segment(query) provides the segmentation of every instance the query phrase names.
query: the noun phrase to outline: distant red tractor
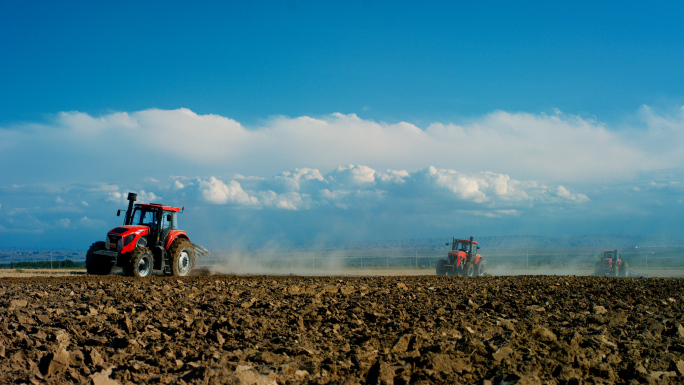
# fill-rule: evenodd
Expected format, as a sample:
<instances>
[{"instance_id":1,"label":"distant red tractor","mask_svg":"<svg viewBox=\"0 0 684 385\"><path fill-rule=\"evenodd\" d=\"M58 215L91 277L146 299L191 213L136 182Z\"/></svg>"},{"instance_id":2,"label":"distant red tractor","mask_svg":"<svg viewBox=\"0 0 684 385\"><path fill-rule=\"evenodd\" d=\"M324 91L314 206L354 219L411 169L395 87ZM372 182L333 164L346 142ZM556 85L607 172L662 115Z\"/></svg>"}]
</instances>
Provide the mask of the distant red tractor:
<instances>
[{"instance_id":1,"label":"distant red tractor","mask_svg":"<svg viewBox=\"0 0 684 385\"><path fill-rule=\"evenodd\" d=\"M193 268L195 262L196 246L191 243L185 231L177 229L177 214L182 210L178 208L155 203L143 204L135 204L138 194L128 193L129 206L125 214L124 224L109 231L104 242L100 241L91 245L86 256L86 266L88 274L101 275L106 275L110 274L114 266L122 267L126 275L138 277L146 277L152 274L153 269L160 270L164 275L183 276L188 276ZM122 213L118 210L117 217Z\"/></svg>"},{"instance_id":2,"label":"distant red tractor","mask_svg":"<svg viewBox=\"0 0 684 385\"><path fill-rule=\"evenodd\" d=\"M629 277L628 263L622 260L621 255L618 250L603 250L599 255L599 259L595 264L595 276Z\"/></svg>"},{"instance_id":3,"label":"distant red tractor","mask_svg":"<svg viewBox=\"0 0 684 385\"><path fill-rule=\"evenodd\" d=\"M486 263L484 259L477 251L480 248L471 236L470 239L459 239L453 238L452 243L446 243L447 246L451 245L451 249L448 253L447 259L441 259L437 262L436 269L436 274L444 276L483 276L485 272L485 267Z\"/></svg>"}]
</instances>

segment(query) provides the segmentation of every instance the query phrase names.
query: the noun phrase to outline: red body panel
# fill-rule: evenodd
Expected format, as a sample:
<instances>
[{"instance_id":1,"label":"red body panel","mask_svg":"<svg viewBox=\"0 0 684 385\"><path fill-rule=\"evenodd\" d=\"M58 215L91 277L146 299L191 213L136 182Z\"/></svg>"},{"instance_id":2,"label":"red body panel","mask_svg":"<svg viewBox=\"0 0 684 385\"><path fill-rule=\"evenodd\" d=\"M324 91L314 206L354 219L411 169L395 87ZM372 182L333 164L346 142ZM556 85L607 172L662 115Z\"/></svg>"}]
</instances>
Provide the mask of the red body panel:
<instances>
[{"instance_id":1,"label":"red body panel","mask_svg":"<svg viewBox=\"0 0 684 385\"><path fill-rule=\"evenodd\" d=\"M452 260L454 261L453 265L457 266L461 266L462 264L466 263L467 255L464 251L449 251L447 260L449 265ZM478 264L482 257L480 254L476 254L473 259L473 264Z\"/></svg>"},{"instance_id":2,"label":"red body panel","mask_svg":"<svg viewBox=\"0 0 684 385\"><path fill-rule=\"evenodd\" d=\"M474 259L474 264L478 265L482 257L480 254L476 254L475 258Z\"/></svg>"},{"instance_id":3,"label":"red body panel","mask_svg":"<svg viewBox=\"0 0 684 385\"><path fill-rule=\"evenodd\" d=\"M184 238L189 240L189 238L184 230L173 230L169 232L166 242L164 246L165 249L168 250L175 239L179 237Z\"/></svg>"},{"instance_id":4,"label":"red body panel","mask_svg":"<svg viewBox=\"0 0 684 385\"><path fill-rule=\"evenodd\" d=\"M130 242L123 246L120 252L125 253L133 251L140 237L147 235L151 232L148 226L134 225L122 225L124 226L119 226L108 233L109 234L114 234L120 236L124 239L131 234L135 234L134 239ZM106 244L107 249L112 250L116 250L116 244ZM124 232L114 232L112 231L121 228L128 229Z\"/></svg>"},{"instance_id":5,"label":"red body panel","mask_svg":"<svg viewBox=\"0 0 684 385\"><path fill-rule=\"evenodd\" d=\"M606 265L611 269L615 267L619 267L621 265L622 261L621 259L618 259L616 263L614 265L614 262L612 258L607 258L605 259L604 260L604 266Z\"/></svg>"},{"instance_id":6,"label":"red body panel","mask_svg":"<svg viewBox=\"0 0 684 385\"><path fill-rule=\"evenodd\" d=\"M115 233L110 230L109 234L114 234L120 236L124 239L131 234L135 234L134 238L128 243L124 245L120 251L122 254L133 251L140 237L150 234L150 230L148 226L134 225L126 225L115 228L116 229L124 228L128 231ZM184 230L173 230L169 232L164 247L167 251L175 239L181 237L189 240L189 238ZM107 244L106 246L108 250L116 250L116 244Z\"/></svg>"},{"instance_id":7,"label":"red body panel","mask_svg":"<svg viewBox=\"0 0 684 385\"><path fill-rule=\"evenodd\" d=\"M465 263L467 256L465 252L461 251L450 251L448 254L448 264L452 264L456 266L460 266Z\"/></svg>"}]
</instances>

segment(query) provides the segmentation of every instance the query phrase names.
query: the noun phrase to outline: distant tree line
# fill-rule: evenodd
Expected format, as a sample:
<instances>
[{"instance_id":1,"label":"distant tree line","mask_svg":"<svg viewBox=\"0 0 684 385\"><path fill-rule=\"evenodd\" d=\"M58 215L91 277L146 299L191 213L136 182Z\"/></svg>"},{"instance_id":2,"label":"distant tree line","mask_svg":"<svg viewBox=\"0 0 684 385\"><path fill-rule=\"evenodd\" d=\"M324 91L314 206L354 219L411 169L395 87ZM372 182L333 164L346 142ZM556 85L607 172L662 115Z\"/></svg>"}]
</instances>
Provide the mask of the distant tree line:
<instances>
[{"instance_id":1,"label":"distant tree line","mask_svg":"<svg viewBox=\"0 0 684 385\"><path fill-rule=\"evenodd\" d=\"M0 268L11 269L29 269L33 268L40 269L72 269L85 268L85 262L76 262L66 259L68 260L52 261L43 261L21 262L13 262L6 264L0 264Z\"/></svg>"}]
</instances>

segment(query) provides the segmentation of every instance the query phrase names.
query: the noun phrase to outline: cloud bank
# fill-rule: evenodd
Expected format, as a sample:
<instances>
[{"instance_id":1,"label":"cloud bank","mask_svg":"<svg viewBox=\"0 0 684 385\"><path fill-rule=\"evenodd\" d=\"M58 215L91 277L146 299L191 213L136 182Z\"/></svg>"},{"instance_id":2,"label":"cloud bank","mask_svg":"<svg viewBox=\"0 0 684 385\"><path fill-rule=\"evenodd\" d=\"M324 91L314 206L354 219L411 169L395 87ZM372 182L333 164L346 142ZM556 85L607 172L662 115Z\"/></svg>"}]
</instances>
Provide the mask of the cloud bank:
<instances>
[{"instance_id":1,"label":"cloud bank","mask_svg":"<svg viewBox=\"0 0 684 385\"><path fill-rule=\"evenodd\" d=\"M127 191L137 192L141 202L160 202L189 208L183 216L184 226L203 244L224 245L280 241L326 241L332 239L392 239L461 235L623 233L677 236L684 228L681 219L662 220L682 211L684 124L684 110L680 108L666 114L644 107L621 127L609 127L593 120L574 116L497 112L461 123L435 123L422 129L405 121L393 124L364 120L353 114L334 114L324 117L273 117L257 127L245 127L232 119L214 115L199 115L186 109L110 113L97 117L77 112L63 112L46 123L26 123L0 128L0 158L5 165L0 193L0 241L5 245L37 244L86 247L121 220L111 214L125 206Z\"/></svg>"},{"instance_id":2,"label":"cloud bank","mask_svg":"<svg viewBox=\"0 0 684 385\"><path fill-rule=\"evenodd\" d=\"M46 123L26 123L0 128L0 158L5 162L26 165L7 172L10 179L31 184L35 177L48 181L82 178L87 181L139 176L160 178L170 175L272 175L287 170L313 168L325 171L346 164L366 165L370 168L417 171L429 166L469 173L487 171L523 179L551 183L629 180L642 171L679 167L684 160L684 153L679 150L684 144L684 108L660 114L645 106L623 127L610 127L590 119L556 113L551 115L499 111L461 123L434 123L422 129L407 122L387 123L365 120L354 114L334 114L322 117L273 117L256 127L245 127L233 119L215 115L199 115L187 109L167 110L153 109L129 113L119 112L95 117L81 112L62 112Z\"/></svg>"}]
</instances>

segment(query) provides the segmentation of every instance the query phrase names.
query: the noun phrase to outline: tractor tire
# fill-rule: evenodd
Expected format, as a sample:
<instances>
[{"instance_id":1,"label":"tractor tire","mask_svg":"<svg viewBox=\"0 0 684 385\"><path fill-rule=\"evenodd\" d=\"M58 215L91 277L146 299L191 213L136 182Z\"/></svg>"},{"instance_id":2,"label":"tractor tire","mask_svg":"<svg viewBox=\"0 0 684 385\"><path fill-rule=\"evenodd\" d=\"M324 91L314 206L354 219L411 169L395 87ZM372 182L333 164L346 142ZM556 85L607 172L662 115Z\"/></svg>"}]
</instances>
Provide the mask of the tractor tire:
<instances>
[{"instance_id":1,"label":"tractor tire","mask_svg":"<svg viewBox=\"0 0 684 385\"><path fill-rule=\"evenodd\" d=\"M181 238L175 240L169 250L171 257L171 265L172 275L177 277L189 276L194 266L195 258L195 253L192 244L187 239Z\"/></svg>"},{"instance_id":2,"label":"tractor tire","mask_svg":"<svg viewBox=\"0 0 684 385\"><path fill-rule=\"evenodd\" d=\"M87 252L86 257L86 269L88 274L95 275L109 275L111 272L114 265L107 261L103 261L97 256L93 254L96 251L102 250L106 250L105 241L99 241L92 244Z\"/></svg>"},{"instance_id":3,"label":"tractor tire","mask_svg":"<svg viewBox=\"0 0 684 385\"><path fill-rule=\"evenodd\" d=\"M146 247L136 247L136 249L132 252L130 260L126 270L127 275L130 275L139 278L145 278L151 275L153 266L153 256L150 250Z\"/></svg>"},{"instance_id":4,"label":"tractor tire","mask_svg":"<svg viewBox=\"0 0 684 385\"><path fill-rule=\"evenodd\" d=\"M447 272L445 268L446 260L442 259L441 259L437 262L436 267L436 275L441 276L446 276L447 274Z\"/></svg>"},{"instance_id":5,"label":"tractor tire","mask_svg":"<svg viewBox=\"0 0 684 385\"><path fill-rule=\"evenodd\" d=\"M622 277L628 277L629 275L628 265L627 262L622 262L622 263L619 268L621 278Z\"/></svg>"},{"instance_id":6,"label":"tractor tire","mask_svg":"<svg viewBox=\"0 0 684 385\"><path fill-rule=\"evenodd\" d=\"M602 261L601 263L600 261L595 263L595 276L603 276L604 274L602 266Z\"/></svg>"},{"instance_id":7,"label":"tractor tire","mask_svg":"<svg viewBox=\"0 0 684 385\"><path fill-rule=\"evenodd\" d=\"M474 276L474 272L475 268L473 263L467 263L465 267L464 275L470 277Z\"/></svg>"},{"instance_id":8,"label":"tractor tire","mask_svg":"<svg viewBox=\"0 0 684 385\"><path fill-rule=\"evenodd\" d=\"M475 268L474 275L479 277L484 276L485 268L485 264L484 260L481 259L475 266Z\"/></svg>"}]
</instances>

